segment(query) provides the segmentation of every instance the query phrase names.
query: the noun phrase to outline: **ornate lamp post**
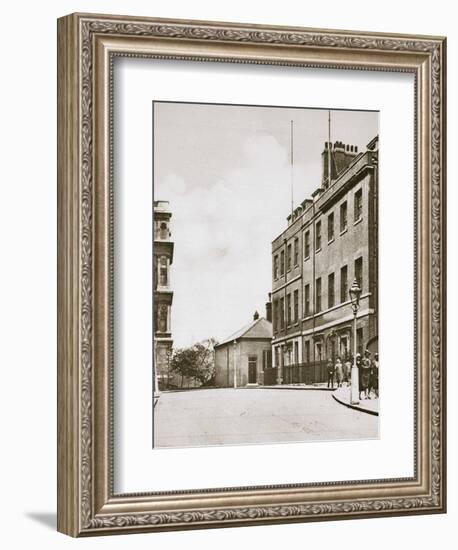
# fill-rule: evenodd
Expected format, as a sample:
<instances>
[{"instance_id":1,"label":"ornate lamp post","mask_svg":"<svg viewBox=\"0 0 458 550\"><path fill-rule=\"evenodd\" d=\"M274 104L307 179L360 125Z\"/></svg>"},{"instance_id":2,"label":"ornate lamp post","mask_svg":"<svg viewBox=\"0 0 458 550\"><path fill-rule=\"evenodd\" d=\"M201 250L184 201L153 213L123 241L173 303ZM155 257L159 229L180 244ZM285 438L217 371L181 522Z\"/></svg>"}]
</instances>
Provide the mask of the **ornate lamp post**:
<instances>
[{"instance_id":1,"label":"ornate lamp post","mask_svg":"<svg viewBox=\"0 0 458 550\"><path fill-rule=\"evenodd\" d=\"M349 291L351 301L351 305L353 313L353 363L351 371L351 404L359 404L359 383L358 368L356 363L357 347L357 334L356 323L357 315L361 293L361 289L356 279L355 279Z\"/></svg>"}]
</instances>

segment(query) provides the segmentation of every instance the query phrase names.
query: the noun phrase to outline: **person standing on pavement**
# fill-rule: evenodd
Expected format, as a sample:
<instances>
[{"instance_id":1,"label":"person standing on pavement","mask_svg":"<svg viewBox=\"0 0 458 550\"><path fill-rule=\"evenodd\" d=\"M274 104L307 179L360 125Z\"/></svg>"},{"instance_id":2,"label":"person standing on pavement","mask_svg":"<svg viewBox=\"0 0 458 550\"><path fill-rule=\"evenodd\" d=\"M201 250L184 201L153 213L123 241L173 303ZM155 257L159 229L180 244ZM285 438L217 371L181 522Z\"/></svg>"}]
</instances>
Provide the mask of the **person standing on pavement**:
<instances>
[{"instance_id":1,"label":"person standing on pavement","mask_svg":"<svg viewBox=\"0 0 458 550\"><path fill-rule=\"evenodd\" d=\"M364 358L361 361L361 365L360 370L361 374L360 379L360 400L361 398L361 392L365 393L364 394L364 399L370 399L370 394L371 372L371 365L370 354L369 350L366 350Z\"/></svg>"},{"instance_id":2,"label":"person standing on pavement","mask_svg":"<svg viewBox=\"0 0 458 550\"><path fill-rule=\"evenodd\" d=\"M327 387L330 388L328 387L334 388L334 380L335 370L333 362L330 358L327 363Z\"/></svg>"},{"instance_id":3,"label":"person standing on pavement","mask_svg":"<svg viewBox=\"0 0 458 550\"><path fill-rule=\"evenodd\" d=\"M347 385L347 387L350 386L351 380L351 374L352 360L351 356L347 355L344 365L344 381L346 381Z\"/></svg>"},{"instance_id":4,"label":"person standing on pavement","mask_svg":"<svg viewBox=\"0 0 458 550\"><path fill-rule=\"evenodd\" d=\"M374 391L376 398L380 397L379 396L379 362L378 353L375 353L374 358L372 362L371 377L371 387Z\"/></svg>"},{"instance_id":5,"label":"person standing on pavement","mask_svg":"<svg viewBox=\"0 0 458 550\"><path fill-rule=\"evenodd\" d=\"M361 362L362 364L361 358L361 354L357 352L356 357L356 366L358 370L358 377L359 397L361 401L362 397L361 399L362 384L362 367Z\"/></svg>"},{"instance_id":6,"label":"person standing on pavement","mask_svg":"<svg viewBox=\"0 0 458 550\"><path fill-rule=\"evenodd\" d=\"M340 357L338 357L336 362L335 369L335 374L337 386L338 388L342 387L343 375L343 366Z\"/></svg>"}]
</instances>

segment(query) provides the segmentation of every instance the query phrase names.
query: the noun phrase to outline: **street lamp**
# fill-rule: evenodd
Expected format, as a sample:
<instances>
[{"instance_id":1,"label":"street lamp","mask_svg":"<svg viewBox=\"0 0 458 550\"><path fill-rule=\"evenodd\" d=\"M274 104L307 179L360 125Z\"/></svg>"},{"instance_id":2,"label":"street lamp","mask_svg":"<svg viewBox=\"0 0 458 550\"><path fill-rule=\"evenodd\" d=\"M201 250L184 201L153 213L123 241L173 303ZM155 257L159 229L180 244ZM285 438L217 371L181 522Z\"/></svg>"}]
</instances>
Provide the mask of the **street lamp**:
<instances>
[{"instance_id":1,"label":"street lamp","mask_svg":"<svg viewBox=\"0 0 458 550\"><path fill-rule=\"evenodd\" d=\"M171 348L167 348L166 354L167 356L167 389L169 389L170 381L170 362L172 354L172 350Z\"/></svg>"},{"instance_id":2,"label":"street lamp","mask_svg":"<svg viewBox=\"0 0 458 550\"><path fill-rule=\"evenodd\" d=\"M353 363L351 371L351 404L359 404L359 381L358 368L356 363L357 347L357 336L356 321L359 305L361 293L361 289L356 279L355 279L349 291L351 301L351 305L353 313L353 340L354 344Z\"/></svg>"}]
</instances>

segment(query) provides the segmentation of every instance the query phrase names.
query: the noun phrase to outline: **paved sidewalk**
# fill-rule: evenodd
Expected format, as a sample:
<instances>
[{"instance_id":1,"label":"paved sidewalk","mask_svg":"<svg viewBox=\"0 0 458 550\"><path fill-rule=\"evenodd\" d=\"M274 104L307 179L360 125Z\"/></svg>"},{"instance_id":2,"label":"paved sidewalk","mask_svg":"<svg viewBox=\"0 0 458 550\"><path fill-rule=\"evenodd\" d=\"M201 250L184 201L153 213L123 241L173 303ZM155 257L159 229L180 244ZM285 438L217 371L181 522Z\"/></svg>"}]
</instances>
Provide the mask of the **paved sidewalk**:
<instances>
[{"instance_id":1,"label":"paved sidewalk","mask_svg":"<svg viewBox=\"0 0 458 550\"><path fill-rule=\"evenodd\" d=\"M341 387L336 390L333 394L333 398L338 402L350 408L363 412L374 415L379 415L379 398L370 399L366 399L360 400L359 404L351 404L350 399L350 387Z\"/></svg>"}]
</instances>

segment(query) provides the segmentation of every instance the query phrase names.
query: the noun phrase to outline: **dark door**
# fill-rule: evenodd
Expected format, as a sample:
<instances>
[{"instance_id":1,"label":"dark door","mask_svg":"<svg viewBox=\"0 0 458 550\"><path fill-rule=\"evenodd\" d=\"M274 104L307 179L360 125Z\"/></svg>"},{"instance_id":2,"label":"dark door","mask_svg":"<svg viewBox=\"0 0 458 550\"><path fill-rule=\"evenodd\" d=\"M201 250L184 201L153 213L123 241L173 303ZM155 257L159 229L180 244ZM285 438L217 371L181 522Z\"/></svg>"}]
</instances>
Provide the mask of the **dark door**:
<instances>
[{"instance_id":1,"label":"dark door","mask_svg":"<svg viewBox=\"0 0 458 550\"><path fill-rule=\"evenodd\" d=\"M248 363L248 382L249 384L253 384L257 383L257 358L255 357L250 357Z\"/></svg>"}]
</instances>

